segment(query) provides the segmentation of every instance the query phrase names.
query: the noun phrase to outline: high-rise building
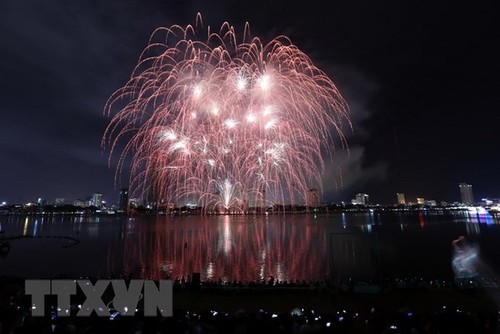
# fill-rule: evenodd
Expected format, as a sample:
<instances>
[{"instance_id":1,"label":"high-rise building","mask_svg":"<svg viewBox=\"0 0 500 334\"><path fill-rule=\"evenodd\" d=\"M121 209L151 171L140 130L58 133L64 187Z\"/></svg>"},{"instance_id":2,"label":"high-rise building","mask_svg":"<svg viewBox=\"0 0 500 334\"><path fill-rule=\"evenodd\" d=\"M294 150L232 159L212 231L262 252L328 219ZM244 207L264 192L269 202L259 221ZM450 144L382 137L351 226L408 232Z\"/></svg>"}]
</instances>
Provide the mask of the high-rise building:
<instances>
[{"instance_id":1,"label":"high-rise building","mask_svg":"<svg viewBox=\"0 0 500 334\"><path fill-rule=\"evenodd\" d=\"M367 194L362 193L357 193L359 194L356 194L355 198L352 202L354 203L352 204L364 205L368 205L369 203L369 195Z\"/></svg>"},{"instance_id":2,"label":"high-rise building","mask_svg":"<svg viewBox=\"0 0 500 334\"><path fill-rule=\"evenodd\" d=\"M397 204L400 205L404 205L406 204L405 195L404 193L397 193Z\"/></svg>"},{"instance_id":3,"label":"high-rise building","mask_svg":"<svg viewBox=\"0 0 500 334\"><path fill-rule=\"evenodd\" d=\"M459 186L461 198L462 205L463 204L471 205L475 203L474 200L472 189L472 185L465 183L460 183Z\"/></svg>"},{"instance_id":4,"label":"high-rise building","mask_svg":"<svg viewBox=\"0 0 500 334\"><path fill-rule=\"evenodd\" d=\"M91 195L93 196L92 197L91 201L92 205L98 208L101 208L103 205L102 197L102 193L95 193Z\"/></svg>"},{"instance_id":5,"label":"high-rise building","mask_svg":"<svg viewBox=\"0 0 500 334\"><path fill-rule=\"evenodd\" d=\"M128 193L129 189L127 188L122 188L120 192L119 203L119 209L122 210L127 210L128 208L129 201L129 197Z\"/></svg>"}]
</instances>

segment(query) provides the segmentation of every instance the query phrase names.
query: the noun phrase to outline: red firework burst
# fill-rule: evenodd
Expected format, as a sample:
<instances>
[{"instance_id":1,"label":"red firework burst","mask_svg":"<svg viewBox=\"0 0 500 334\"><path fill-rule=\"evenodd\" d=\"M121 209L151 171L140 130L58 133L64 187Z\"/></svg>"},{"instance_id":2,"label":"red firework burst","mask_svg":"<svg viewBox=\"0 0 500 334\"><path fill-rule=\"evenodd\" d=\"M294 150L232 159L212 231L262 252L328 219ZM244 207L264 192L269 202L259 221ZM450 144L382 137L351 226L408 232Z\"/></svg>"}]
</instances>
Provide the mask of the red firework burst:
<instances>
[{"instance_id":1,"label":"red firework burst","mask_svg":"<svg viewBox=\"0 0 500 334\"><path fill-rule=\"evenodd\" d=\"M265 45L259 38L251 38L247 22L241 41L227 22L222 25L217 33L204 29L199 13L195 26L160 28L155 30L128 82L111 96L104 110L111 118L103 138L103 146L110 149L110 159L119 151L117 174L118 179L123 170L130 167L130 190L138 198L152 193L157 200L183 205L189 200L209 210L217 209L244 211L247 206L263 207L272 204L301 203L311 187L322 189L320 176L324 170L324 153L332 157L335 135L345 144L342 128L343 121L350 125L347 105L331 79L285 36L278 36Z\"/></svg>"}]
</instances>

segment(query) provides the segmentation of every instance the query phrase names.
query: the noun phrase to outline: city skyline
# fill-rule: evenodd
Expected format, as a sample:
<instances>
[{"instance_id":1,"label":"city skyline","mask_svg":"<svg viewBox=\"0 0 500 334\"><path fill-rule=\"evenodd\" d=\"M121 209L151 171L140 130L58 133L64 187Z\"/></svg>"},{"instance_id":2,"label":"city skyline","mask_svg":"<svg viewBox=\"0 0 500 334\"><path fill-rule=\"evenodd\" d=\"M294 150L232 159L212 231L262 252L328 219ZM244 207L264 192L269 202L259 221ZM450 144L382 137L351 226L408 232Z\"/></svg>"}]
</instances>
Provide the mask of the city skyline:
<instances>
[{"instance_id":1,"label":"city skyline","mask_svg":"<svg viewBox=\"0 0 500 334\"><path fill-rule=\"evenodd\" d=\"M500 197L498 196L475 198L473 194L473 185L462 182L458 184L457 191L460 197L458 200L452 199L437 199L428 197L416 196L407 198L405 193L396 192L392 202L381 202L376 199L371 199L370 194L364 193L360 193L352 194L351 199L347 198L343 198L336 201L326 201L322 199L317 188L309 189L306 197L302 203L294 203L295 205L313 207L324 205L332 204L375 205L389 206L394 205L429 205L433 206L444 203L451 204L455 204L459 203L471 206L476 205L491 205L500 203ZM124 209L130 201L141 203L145 205L151 204L158 201L152 199L136 198L129 198L129 187L124 187L119 190L118 194L104 194L100 192L96 192L75 198L58 197L52 199L41 197L25 202L14 202L0 201L0 207L3 205L11 205L34 204L39 206L48 205L60 206L68 204L78 206L114 207ZM168 203L177 207L193 205L190 201L186 203ZM264 201L257 202L257 206L264 207ZM284 203L288 205L293 203ZM272 204L271 200L268 205Z\"/></svg>"},{"instance_id":2,"label":"city skyline","mask_svg":"<svg viewBox=\"0 0 500 334\"><path fill-rule=\"evenodd\" d=\"M107 167L107 152L102 151L100 143L108 119L103 114L104 105L110 94L125 83L151 33L158 27L192 23L196 12L202 12L205 25L217 27L226 20L240 29L247 20L250 24L252 35L268 39L280 34L286 35L301 49L335 82L350 107L354 130L346 135L350 154L338 147L332 164L328 162L321 199L332 202L349 199L357 193L368 193L371 199L383 203L394 203L396 192L404 192L407 200L418 197L451 201L461 199L456 185L463 181L473 185L476 199L498 196L497 162L494 156L496 124L489 119L498 107L495 96L498 81L497 46L492 42L498 30L496 5L472 4L466 7L449 7L439 4L402 4L395 1L385 6L371 4L335 4L333 11L325 1L310 7L297 2L256 3L250 6L228 1L216 1L208 5L198 1L166 3L157 0L149 3L112 1L99 4L73 4L57 1L47 4L22 1L2 3L4 20L0 20L2 67L2 125L0 133L0 202L27 202L42 197L52 199L59 197L76 198L99 190L105 195L115 194L109 201L117 203L120 190L129 180L114 185L114 166Z\"/></svg>"}]
</instances>

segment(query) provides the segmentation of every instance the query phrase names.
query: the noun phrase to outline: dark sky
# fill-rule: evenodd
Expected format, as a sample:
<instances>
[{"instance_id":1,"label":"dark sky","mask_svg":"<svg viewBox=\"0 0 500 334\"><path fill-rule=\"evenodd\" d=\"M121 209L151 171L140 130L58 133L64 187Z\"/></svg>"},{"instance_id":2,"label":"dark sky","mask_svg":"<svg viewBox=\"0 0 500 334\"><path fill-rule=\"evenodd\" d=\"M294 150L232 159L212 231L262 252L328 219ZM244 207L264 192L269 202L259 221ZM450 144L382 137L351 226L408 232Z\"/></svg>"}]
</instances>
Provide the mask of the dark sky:
<instances>
[{"instance_id":1,"label":"dark sky","mask_svg":"<svg viewBox=\"0 0 500 334\"><path fill-rule=\"evenodd\" d=\"M253 34L266 42L278 35L285 34L332 78L350 105L354 131L348 133L349 156L339 150L334 164L343 170L340 179L337 168L329 167L325 179L325 200L349 200L358 192L368 193L374 203L394 203L396 192L404 192L409 200L420 198L454 201L459 199L458 182L472 183L476 198L500 197L499 118L500 58L500 11L495 2L478 1L461 4L436 1L262 1L214 0L208 1L106 0L5 0L0 2L0 201L16 202L33 201L42 196L52 203L55 198L82 199L99 190L110 203L117 202L119 185L114 185L114 169L107 166L108 153L101 150L100 143L108 118L103 115L104 105L109 96L126 82L151 33L156 27L193 24L197 12L202 12L204 24L217 28L226 20L239 29L248 20Z\"/></svg>"}]
</instances>

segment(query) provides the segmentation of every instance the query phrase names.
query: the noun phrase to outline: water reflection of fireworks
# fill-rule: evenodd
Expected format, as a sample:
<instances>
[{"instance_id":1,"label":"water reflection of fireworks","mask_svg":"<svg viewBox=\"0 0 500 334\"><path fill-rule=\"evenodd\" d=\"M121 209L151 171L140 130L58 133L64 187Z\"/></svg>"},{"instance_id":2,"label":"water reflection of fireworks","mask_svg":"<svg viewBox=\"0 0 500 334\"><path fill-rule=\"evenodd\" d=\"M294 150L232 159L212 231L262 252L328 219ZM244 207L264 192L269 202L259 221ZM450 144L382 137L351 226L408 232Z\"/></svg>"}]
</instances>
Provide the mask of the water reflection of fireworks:
<instances>
[{"instance_id":1,"label":"water reflection of fireworks","mask_svg":"<svg viewBox=\"0 0 500 334\"><path fill-rule=\"evenodd\" d=\"M136 277L157 279L169 276L173 278L190 278L194 272L200 272L202 280L239 280L247 282L267 280L271 276L278 280L322 280L329 272L327 257L327 237L317 226L308 226L313 223L310 217L295 221L266 223L262 220L248 220L245 215L238 219L233 216L214 216L206 218L199 218L191 222L180 218L173 221L167 221L162 217L152 221L143 222L134 226L134 233L127 234L124 240L123 255L123 269L125 273ZM110 246L110 258L117 258L117 249Z\"/></svg>"}]
</instances>

